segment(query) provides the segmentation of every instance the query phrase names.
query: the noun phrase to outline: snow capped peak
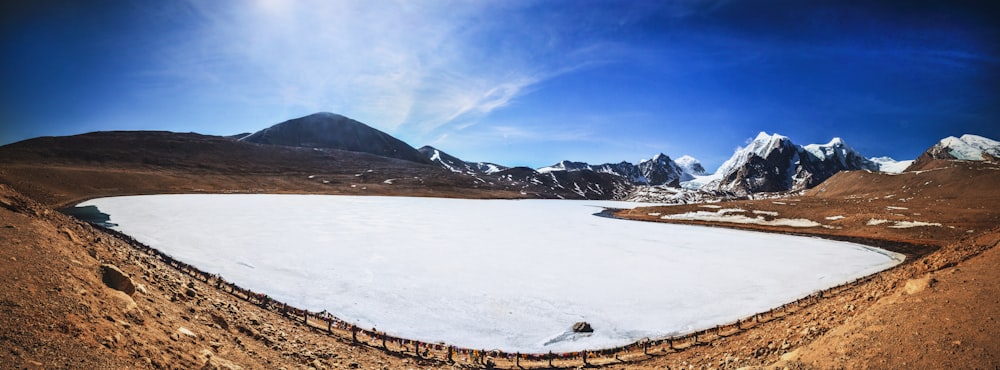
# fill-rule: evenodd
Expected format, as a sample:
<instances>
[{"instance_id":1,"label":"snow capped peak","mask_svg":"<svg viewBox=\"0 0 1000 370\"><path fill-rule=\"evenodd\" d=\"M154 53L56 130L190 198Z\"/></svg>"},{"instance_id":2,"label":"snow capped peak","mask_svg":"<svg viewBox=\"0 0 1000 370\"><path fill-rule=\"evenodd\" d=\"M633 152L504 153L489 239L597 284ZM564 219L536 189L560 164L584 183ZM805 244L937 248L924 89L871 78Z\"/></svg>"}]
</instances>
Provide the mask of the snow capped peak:
<instances>
[{"instance_id":1,"label":"snow capped peak","mask_svg":"<svg viewBox=\"0 0 1000 370\"><path fill-rule=\"evenodd\" d=\"M932 151L945 152L956 159L965 160L985 160L989 156L996 158L1000 158L1000 142L977 135L965 134L959 138L952 136L947 137L943 139L931 149Z\"/></svg>"},{"instance_id":2,"label":"snow capped peak","mask_svg":"<svg viewBox=\"0 0 1000 370\"><path fill-rule=\"evenodd\" d=\"M784 136L777 133L773 134L774 135L769 134L764 131L760 131L753 141L768 141L775 140L786 139L788 138Z\"/></svg>"},{"instance_id":3,"label":"snow capped peak","mask_svg":"<svg viewBox=\"0 0 1000 370\"><path fill-rule=\"evenodd\" d=\"M821 160L825 160L832 157L837 158L843 161L845 159L852 153L856 154L854 150L849 146L839 137L834 137L831 141L824 145L816 144L811 144L803 146L804 149Z\"/></svg>"},{"instance_id":4,"label":"snow capped peak","mask_svg":"<svg viewBox=\"0 0 1000 370\"><path fill-rule=\"evenodd\" d=\"M779 134L768 134L762 131L756 138L745 146L737 149L731 158L722 164L715 174L697 179L706 189L727 191L743 194L759 192L769 192L802 189L814 186L838 172L846 170L877 170L878 166L856 152L840 138L836 137L826 144L813 144L802 146L794 144L789 138Z\"/></svg>"},{"instance_id":5,"label":"snow capped peak","mask_svg":"<svg viewBox=\"0 0 1000 370\"><path fill-rule=\"evenodd\" d=\"M754 140L750 142L747 146L738 148L730 158L719 167L715 174L724 177L729 174L736 171L743 166L754 156L766 159L770 153L784 146L791 146L793 145L787 137L776 133L771 135L761 131Z\"/></svg>"},{"instance_id":6,"label":"snow capped peak","mask_svg":"<svg viewBox=\"0 0 1000 370\"><path fill-rule=\"evenodd\" d=\"M964 142L972 144L975 143L984 146L1000 146L1000 142L981 136L970 134L963 134L959 139Z\"/></svg>"},{"instance_id":7,"label":"snow capped peak","mask_svg":"<svg viewBox=\"0 0 1000 370\"><path fill-rule=\"evenodd\" d=\"M706 175L706 172L699 160L687 155L685 155L675 160L675 163L680 167L687 173L693 176L702 176Z\"/></svg>"},{"instance_id":8,"label":"snow capped peak","mask_svg":"<svg viewBox=\"0 0 1000 370\"><path fill-rule=\"evenodd\" d=\"M857 152L842 139L838 137L834 137L831 141L824 145L816 144L811 144L802 146L803 150L822 162L827 162L841 169L850 170L865 169L874 171L879 169L879 165L865 158Z\"/></svg>"},{"instance_id":9,"label":"snow capped peak","mask_svg":"<svg viewBox=\"0 0 1000 370\"><path fill-rule=\"evenodd\" d=\"M542 173L547 173L555 171L575 171L590 168L589 164L582 162L576 162L565 160L563 160L551 166L544 167L537 169L537 172Z\"/></svg>"},{"instance_id":10,"label":"snow capped peak","mask_svg":"<svg viewBox=\"0 0 1000 370\"><path fill-rule=\"evenodd\" d=\"M684 163L688 163L699 162L697 159L688 155L684 155L675 160L678 164Z\"/></svg>"},{"instance_id":11,"label":"snow capped peak","mask_svg":"<svg viewBox=\"0 0 1000 370\"><path fill-rule=\"evenodd\" d=\"M663 153L659 153L654 156L650 159L645 159L640 161L640 164L648 162L663 164L670 162L671 162L671 158Z\"/></svg>"},{"instance_id":12,"label":"snow capped peak","mask_svg":"<svg viewBox=\"0 0 1000 370\"><path fill-rule=\"evenodd\" d=\"M765 131L761 131L754 140L742 149L747 150L760 157L765 158L772 151L777 148L791 143L788 137L776 133L772 135L768 135Z\"/></svg>"},{"instance_id":13,"label":"snow capped peak","mask_svg":"<svg viewBox=\"0 0 1000 370\"><path fill-rule=\"evenodd\" d=\"M643 177L647 179L649 184L654 185L658 185L679 186L679 182L689 180L691 176L685 173L683 169L679 166L668 156L660 152L651 159L642 161L637 165Z\"/></svg>"}]
</instances>

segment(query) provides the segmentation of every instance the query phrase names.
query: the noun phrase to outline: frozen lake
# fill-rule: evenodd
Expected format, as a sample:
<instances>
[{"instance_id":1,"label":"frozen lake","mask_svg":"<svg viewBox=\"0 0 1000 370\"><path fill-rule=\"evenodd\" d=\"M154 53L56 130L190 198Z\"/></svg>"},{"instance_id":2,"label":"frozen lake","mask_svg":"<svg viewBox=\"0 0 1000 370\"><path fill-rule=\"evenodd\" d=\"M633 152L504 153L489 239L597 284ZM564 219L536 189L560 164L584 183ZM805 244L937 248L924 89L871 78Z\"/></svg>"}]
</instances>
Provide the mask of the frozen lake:
<instances>
[{"instance_id":1,"label":"frozen lake","mask_svg":"<svg viewBox=\"0 0 1000 370\"><path fill-rule=\"evenodd\" d=\"M540 353L612 347L644 339L689 332L729 322L890 267L902 261L901 255L862 245L821 239L714 228L629 221L593 216L604 207L630 208L640 204L599 201L532 200L467 200L428 198L303 195L197 195L132 196L95 199L80 204L97 206L123 232L174 257L244 287L312 311L326 310L342 319L402 337L474 348ZM589 321L596 331L590 335L568 335L572 323Z\"/></svg>"}]
</instances>

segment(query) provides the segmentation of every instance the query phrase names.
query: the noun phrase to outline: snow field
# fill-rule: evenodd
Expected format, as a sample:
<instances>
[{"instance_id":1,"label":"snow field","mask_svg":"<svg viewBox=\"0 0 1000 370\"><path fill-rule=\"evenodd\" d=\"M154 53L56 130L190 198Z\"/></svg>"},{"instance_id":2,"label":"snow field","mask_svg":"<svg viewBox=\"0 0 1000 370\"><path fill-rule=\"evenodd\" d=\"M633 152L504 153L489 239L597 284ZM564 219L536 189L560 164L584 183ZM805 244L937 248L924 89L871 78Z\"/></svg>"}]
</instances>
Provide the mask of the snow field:
<instances>
[{"instance_id":1,"label":"snow field","mask_svg":"<svg viewBox=\"0 0 1000 370\"><path fill-rule=\"evenodd\" d=\"M95 205L127 234L176 258L249 289L266 293L283 302L314 311L326 310L344 320L406 338L476 348L539 353L613 347L641 339L681 334L726 323L895 265L903 256L863 245L812 238L703 227L629 221L593 216L603 208L629 208L637 205L618 202L531 200L470 200L419 198L300 195L213 195L199 194L116 197L91 200L80 205ZM596 331L589 335L566 335L573 322L589 321Z\"/></svg>"}]
</instances>

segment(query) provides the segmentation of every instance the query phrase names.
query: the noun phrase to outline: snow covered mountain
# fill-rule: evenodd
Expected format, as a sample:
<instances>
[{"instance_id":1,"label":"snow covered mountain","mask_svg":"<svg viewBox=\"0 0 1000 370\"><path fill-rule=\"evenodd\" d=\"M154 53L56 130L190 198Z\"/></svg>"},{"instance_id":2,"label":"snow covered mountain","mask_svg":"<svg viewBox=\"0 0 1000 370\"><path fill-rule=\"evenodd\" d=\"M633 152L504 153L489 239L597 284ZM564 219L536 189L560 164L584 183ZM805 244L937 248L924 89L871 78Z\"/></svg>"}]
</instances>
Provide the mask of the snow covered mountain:
<instances>
[{"instance_id":1,"label":"snow covered mountain","mask_svg":"<svg viewBox=\"0 0 1000 370\"><path fill-rule=\"evenodd\" d=\"M683 168L676 164L670 157L660 153L653 157L652 159L640 161L638 166L642 174L647 180L646 185L666 185L672 187L680 187L680 181L693 178L693 176L684 172Z\"/></svg>"},{"instance_id":2,"label":"snow covered mountain","mask_svg":"<svg viewBox=\"0 0 1000 370\"><path fill-rule=\"evenodd\" d=\"M728 192L743 195L761 192L773 192L805 189L817 185L839 171L848 170L865 170L878 171L878 165L860 155L838 137L825 144L796 145L787 137L777 134L770 135L762 131L754 140L745 147L738 149L730 159L725 162L713 176L712 180L702 186L704 190Z\"/></svg>"},{"instance_id":3,"label":"snow covered mountain","mask_svg":"<svg viewBox=\"0 0 1000 370\"><path fill-rule=\"evenodd\" d=\"M958 138L951 136L944 138L921 154L906 170L911 171L923 169L927 165L931 163L935 160L954 160L987 161L996 162L1000 161L1000 142L977 135L966 134Z\"/></svg>"},{"instance_id":4,"label":"snow covered mountain","mask_svg":"<svg viewBox=\"0 0 1000 370\"><path fill-rule=\"evenodd\" d=\"M680 166L684 173L688 174L692 178L695 176L703 176L708 174L700 162L696 159L687 155L685 155L674 161L679 166ZM682 180L682 181L687 181L691 179Z\"/></svg>"},{"instance_id":5,"label":"snow covered mountain","mask_svg":"<svg viewBox=\"0 0 1000 370\"><path fill-rule=\"evenodd\" d=\"M679 188L681 181L693 179L694 175L688 172L682 167L676 163L668 156L661 153L652 158L640 161L638 165L623 161L618 163L607 163L599 165L592 165L582 162L562 161L556 164L538 169L539 173L586 171L609 174L626 180L633 185L665 185ZM696 168L701 168L701 164L691 157L687 157Z\"/></svg>"},{"instance_id":6,"label":"snow covered mountain","mask_svg":"<svg viewBox=\"0 0 1000 370\"><path fill-rule=\"evenodd\" d=\"M327 148L367 153L425 164L430 163L426 157L408 144L394 137L355 120L333 113L321 112L283 122L238 139L241 141L262 144L310 148Z\"/></svg>"},{"instance_id":7,"label":"snow covered mountain","mask_svg":"<svg viewBox=\"0 0 1000 370\"><path fill-rule=\"evenodd\" d=\"M515 186L527 191L544 191L559 198L576 199L622 199L632 190L633 186L626 178L613 173L595 171L588 168L573 170L554 170L542 172L526 167L512 167L493 174L500 184Z\"/></svg>"},{"instance_id":8,"label":"snow covered mountain","mask_svg":"<svg viewBox=\"0 0 1000 370\"><path fill-rule=\"evenodd\" d=\"M996 161L1000 160L1000 142L977 135L965 134L958 138L951 136L943 139L923 153L935 159L947 159L970 160L980 161L983 160Z\"/></svg>"},{"instance_id":9,"label":"snow covered mountain","mask_svg":"<svg viewBox=\"0 0 1000 370\"><path fill-rule=\"evenodd\" d=\"M472 175L481 174L491 174L508 169L508 167L492 163L484 162L467 162L451 155L431 146L423 146L417 150L424 155L432 162L440 166L453 172Z\"/></svg>"}]
</instances>

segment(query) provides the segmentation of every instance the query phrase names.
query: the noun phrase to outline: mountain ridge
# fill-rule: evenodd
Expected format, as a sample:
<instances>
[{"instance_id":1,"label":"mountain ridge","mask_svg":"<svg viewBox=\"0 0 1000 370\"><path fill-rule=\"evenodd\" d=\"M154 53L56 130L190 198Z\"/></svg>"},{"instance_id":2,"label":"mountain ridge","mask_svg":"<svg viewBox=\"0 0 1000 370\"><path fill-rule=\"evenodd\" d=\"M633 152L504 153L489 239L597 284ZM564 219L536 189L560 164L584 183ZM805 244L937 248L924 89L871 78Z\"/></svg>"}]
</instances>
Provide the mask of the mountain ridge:
<instances>
[{"instance_id":1,"label":"mountain ridge","mask_svg":"<svg viewBox=\"0 0 1000 370\"><path fill-rule=\"evenodd\" d=\"M430 163L425 156L408 144L386 133L360 122L341 115L327 112L320 112L282 122L243 137L238 140L252 143L311 148L325 148L367 153L425 164Z\"/></svg>"}]
</instances>

